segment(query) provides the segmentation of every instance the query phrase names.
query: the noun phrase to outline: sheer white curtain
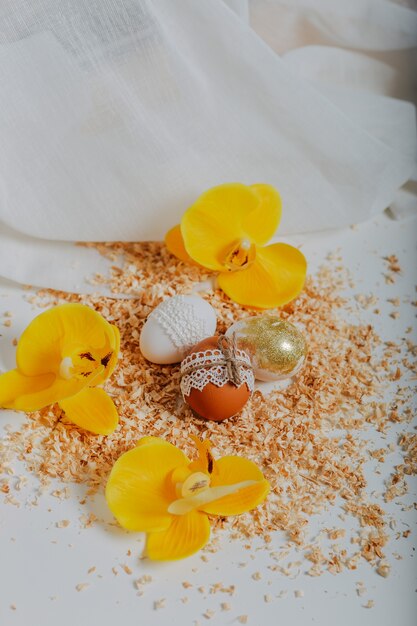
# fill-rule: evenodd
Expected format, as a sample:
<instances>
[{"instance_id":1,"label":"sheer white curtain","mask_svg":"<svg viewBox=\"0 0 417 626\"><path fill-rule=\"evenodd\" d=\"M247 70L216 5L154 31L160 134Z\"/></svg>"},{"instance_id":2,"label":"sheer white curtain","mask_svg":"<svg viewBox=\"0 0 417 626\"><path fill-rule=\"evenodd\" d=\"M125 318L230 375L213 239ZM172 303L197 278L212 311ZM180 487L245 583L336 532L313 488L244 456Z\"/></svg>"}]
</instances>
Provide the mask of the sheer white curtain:
<instances>
[{"instance_id":1,"label":"sheer white curtain","mask_svg":"<svg viewBox=\"0 0 417 626\"><path fill-rule=\"evenodd\" d=\"M416 151L414 106L417 12L388 0L140 0L3 0L0 6L0 273L10 278L38 283L39 267L69 248L55 241L161 239L168 227L176 223L184 209L206 188L225 181L266 182L276 185L283 197L284 213L280 234L340 227L366 218L392 204L397 189L415 175ZM11 262L10 254L15 248L25 252ZM45 270L41 282L48 282Z\"/></svg>"}]
</instances>

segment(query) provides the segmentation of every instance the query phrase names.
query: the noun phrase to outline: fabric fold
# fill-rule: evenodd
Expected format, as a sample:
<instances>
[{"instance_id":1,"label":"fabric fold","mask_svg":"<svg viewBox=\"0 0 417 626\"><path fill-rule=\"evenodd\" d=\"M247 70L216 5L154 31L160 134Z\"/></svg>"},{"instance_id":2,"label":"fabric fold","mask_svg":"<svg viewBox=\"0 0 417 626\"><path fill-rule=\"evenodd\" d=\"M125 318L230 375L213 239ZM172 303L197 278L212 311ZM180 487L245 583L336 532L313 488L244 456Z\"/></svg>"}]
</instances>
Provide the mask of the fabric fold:
<instances>
[{"instance_id":1,"label":"fabric fold","mask_svg":"<svg viewBox=\"0 0 417 626\"><path fill-rule=\"evenodd\" d=\"M156 3L134 0L91 5L77 0L58 6L49 0L16 3L6 0L0 15L0 238L0 273L13 280L45 284L51 271L53 285L58 287L53 268L44 266L61 241L159 240L204 190L224 182L263 183L275 185L283 199L282 235L344 227L385 209L393 200L397 189L413 176L415 162L414 108L398 98L408 97L413 83L403 84L404 61L416 56L415 11L384 0L353 0L347 4L323 0L254 0L240 4L230 0L160 0ZM25 239L31 251L20 260L15 252ZM39 263L34 281L30 257ZM80 252L81 265L88 257Z\"/></svg>"}]
</instances>

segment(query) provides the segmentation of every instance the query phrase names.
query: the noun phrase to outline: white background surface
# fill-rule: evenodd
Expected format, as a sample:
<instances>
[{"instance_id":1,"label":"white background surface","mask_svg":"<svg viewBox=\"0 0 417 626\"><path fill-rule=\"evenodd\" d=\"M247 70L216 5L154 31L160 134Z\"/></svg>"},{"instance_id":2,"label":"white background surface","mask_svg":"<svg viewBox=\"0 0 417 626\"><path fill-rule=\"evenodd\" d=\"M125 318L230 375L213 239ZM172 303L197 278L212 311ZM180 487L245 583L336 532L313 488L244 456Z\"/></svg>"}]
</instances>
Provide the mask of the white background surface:
<instances>
[{"instance_id":1,"label":"white background surface","mask_svg":"<svg viewBox=\"0 0 417 626\"><path fill-rule=\"evenodd\" d=\"M29 484L19 495L21 507L0 503L0 553L1 557L0 622L3 626L63 626L95 624L147 625L194 624L236 625L238 616L247 614L249 625L264 626L279 624L334 626L364 625L369 626L415 626L417 611L416 510L402 511L402 505L416 501L416 480L410 479L410 491L399 506L396 501L382 506L397 523L397 532L412 528L408 539L391 540L385 549L391 568L390 577L382 578L363 560L356 571L347 571L335 576L328 573L314 579L304 574L305 561L297 578L291 579L269 569L275 562L264 548L248 550L222 534L221 547L215 554L207 554L208 562L201 561L201 553L180 562L157 564L139 558L143 544L143 536L124 532L113 524L101 493L87 507L78 505L83 489L77 485L70 486L71 498L62 501L50 496L40 497L38 506L31 506L37 482L28 473ZM396 222L383 215L356 228L303 238L303 248L309 260L311 273L330 251L340 248L346 264L350 267L356 283L354 293L376 293L382 313L378 316L369 311L358 311L359 320L373 324L384 339L399 339L407 326L414 325L416 309L408 305L402 306L400 319L394 320L387 315L393 308L385 301L393 296L415 301L416 235L417 219ZM12 282L0 285L0 315L9 310L14 313L12 328L1 327L0 348L0 368L13 367L14 351L11 341L37 312L24 300L28 293ZM377 461L366 464L369 491L381 491L392 466L401 460L396 452L382 467L382 476L376 475ZM403 269L395 285L386 285L382 276L386 267L381 257L396 253ZM344 525L335 514L341 511L331 507L326 513L311 520L313 529ZM8 423L16 427L25 420L25 415L4 411L0 415L0 430ZM209 594L210 584L237 585L234 597L223 593ZM91 528L83 528L79 517L91 511L101 519ZM152 581L144 586L144 594L139 597L133 581L144 574L152 575ZM393 426L381 445L396 441L396 434L407 426L399 424ZM357 435L375 441L382 436L370 429ZM284 535L277 533L273 540L278 551L285 542ZM358 581L363 581L367 592L360 598L355 591ZM72 521L68 528L57 528L56 523L63 519ZM154 602L166 598L165 608L154 610ZM77 593L76 584L90 582L88 589ZM202 615L208 608L216 613L210 621ZM122 570L120 564L127 564L134 572L130 576ZM229 602L230 612L220 611L220 602ZM354 520L349 517L345 523L348 537ZM374 609L363 608L369 599L375 602ZM189 581L194 587L184 590L181 581ZM294 597L294 590L303 590L304 597ZM294 553L289 560L303 560L300 554ZM21 466L15 466L17 476L25 473ZM251 577L256 571L262 574L260 581ZM398 561L391 555L398 552L404 558ZM186 595L190 599L186 605L180 601ZM93 574L86 573L93 565L97 568ZM264 602L265 593L271 597L271 602ZM287 590L287 597L276 597Z\"/></svg>"}]
</instances>

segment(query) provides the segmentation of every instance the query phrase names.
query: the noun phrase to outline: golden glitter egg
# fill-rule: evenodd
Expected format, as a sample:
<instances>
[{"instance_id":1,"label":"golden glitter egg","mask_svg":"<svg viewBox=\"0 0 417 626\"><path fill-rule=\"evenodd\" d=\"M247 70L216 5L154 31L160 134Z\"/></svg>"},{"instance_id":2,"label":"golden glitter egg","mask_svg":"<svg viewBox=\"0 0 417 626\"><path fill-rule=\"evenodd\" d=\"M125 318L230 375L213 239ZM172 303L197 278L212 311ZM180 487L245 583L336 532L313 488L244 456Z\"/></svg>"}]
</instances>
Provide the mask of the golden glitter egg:
<instances>
[{"instance_id":1,"label":"golden glitter egg","mask_svg":"<svg viewBox=\"0 0 417 626\"><path fill-rule=\"evenodd\" d=\"M296 326L275 316L268 315L245 318L233 324L226 332L227 337L234 336L238 347L249 354L256 379L263 381L277 381L294 375L302 368L307 352L307 343L303 335Z\"/></svg>"}]
</instances>

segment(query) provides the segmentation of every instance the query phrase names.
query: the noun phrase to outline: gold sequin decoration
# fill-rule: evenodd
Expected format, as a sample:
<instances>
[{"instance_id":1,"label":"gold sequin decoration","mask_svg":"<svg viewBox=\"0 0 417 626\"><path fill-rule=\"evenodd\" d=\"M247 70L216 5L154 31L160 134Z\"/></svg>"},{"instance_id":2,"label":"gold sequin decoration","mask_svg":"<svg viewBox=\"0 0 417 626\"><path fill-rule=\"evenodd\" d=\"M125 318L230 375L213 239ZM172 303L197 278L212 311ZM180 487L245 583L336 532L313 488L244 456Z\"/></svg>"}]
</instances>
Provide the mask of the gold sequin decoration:
<instances>
[{"instance_id":1,"label":"gold sequin decoration","mask_svg":"<svg viewBox=\"0 0 417 626\"><path fill-rule=\"evenodd\" d=\"M264 315L246 319L236 323L229 331L235 335L239 347L249 353L257 369L267 370L273 374L282 375L291 375L299 366L307 354L307 344L303 335L294 325L275 316Z\"/></svg>"}]
</instances>

